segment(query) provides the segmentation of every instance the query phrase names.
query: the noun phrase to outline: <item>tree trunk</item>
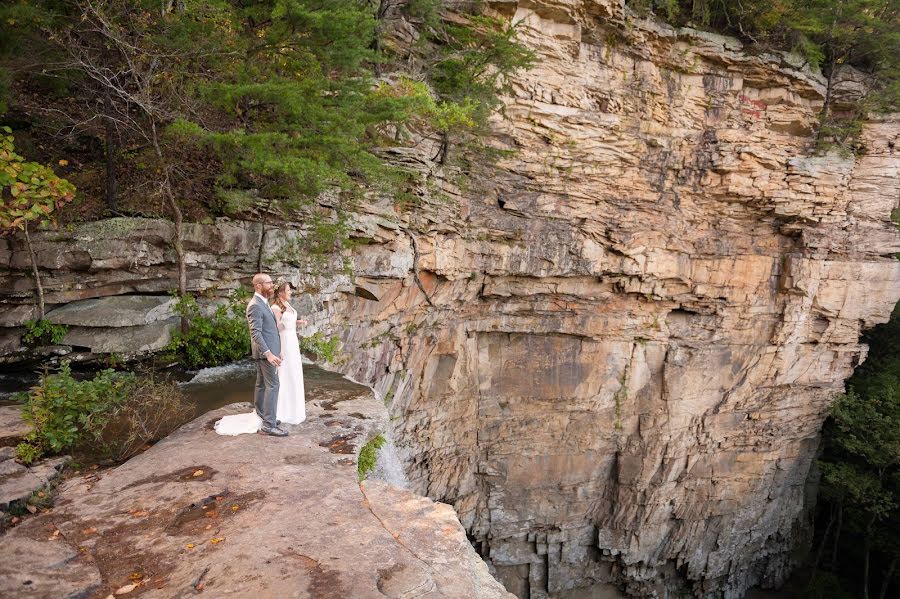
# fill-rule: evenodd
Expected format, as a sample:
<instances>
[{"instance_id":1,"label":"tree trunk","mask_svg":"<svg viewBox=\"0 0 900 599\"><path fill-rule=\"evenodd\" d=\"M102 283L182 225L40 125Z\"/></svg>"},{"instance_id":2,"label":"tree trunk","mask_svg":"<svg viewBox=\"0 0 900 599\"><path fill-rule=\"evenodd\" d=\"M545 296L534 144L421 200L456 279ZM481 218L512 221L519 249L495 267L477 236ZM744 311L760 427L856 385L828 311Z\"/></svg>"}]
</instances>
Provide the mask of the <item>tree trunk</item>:
<instances>
[{"instance_id":1,"label":"tree trunk","mask_svg":"<svg viewBox=\"0 0 900 599\"><path fill-rule=\"evenodd\" d=\"M267 217L272 207L274 200L270 199L266 207L266 210L261 221L262 227L260 235L257 259L256 268L257 273L262 272L264 251L267 229L266 231Z\"/></svg>"},{"instance_id":2,"label":"tree trunk","mask_svg":"<svg viewBox=\"0 0 900 599\"><path fill-rule=\"evenodd\" d=\"M162 183L162 189L166 202L172 212L175 231L173 245L178 261L178 289L179 297L184 297L187 293L186 268L186 262L183 244L183 215L175 198L171 183L171 169L166 161L159 145L155 122L151 122L152 141L157 157L163 164L164 179ZM182 334L187 332L189 325L187 317L182 315L180 326Z\"/></svg>"},{"instance_id":3,"label":"tree trunk","mask_svg":"<svg viewBox=\"0 0 900 599\"><path fill-rule=\"evenodd\" d=\"M819 119L819 125L816 132L816 141L821 141L822 127L827 124L827 122L830 117L831 100L834 76L838 67L837 63L833 59L829 72L826 89L826 93L822 110Z\"/></svg>"},{"instance_id":4,"label":"tree trunk","mask_svg":"<svg viewBox=\"0 0 900 599\"><path fill-rule=\"evenodd\" d=\"M891 561L887 571L884 576L881 587L879 595L879 599L885 599L886 596L891 584L895 570L898 558L894 556Z\"/></svg>"},{"instance_id":5,"label":"tree trunk","mask_svg":"<svg viewBox=\"0 0 900 599\"><path fill-rule=\"evenodd\" d=\"M115 129L110 119L106 119L105 126L106 156L106 206L112 212L117 212L117 192L116 169L116 163L118 151Z\"/></svg>"},{"instance_id":6,"label":"tree trunk","mask_svg":"<svg viewBox=\"0 0 900 599\"><path fill-rule=\"evenodd\" d=\"M820 542L812 567L809 583L811 585L814 580L817 573L827 540L831 529L835 519L834 516L835 508L833 503L830 507L829 519Z\"/></svg>"},{"instance_id":7,"label":"tree trunk","mask_svg":"<svg viewBox=\"0 0 900 599\"><path fill-rule=\"evenodd\" d=\"M165 185L168 204L173 214L175 233L173 241L173 246L175 250L178 262L178 291L180 297L184 297L187 293L186 268L186 262L183 244L183 218L182 213L174 197L169 180L169 174L167 169ZM181 332L186 333L189 325L186 315L181 317Z\"/></svg>"},{"instance_id":8,"label":"tree trunk","mask_svg":"<svg viewBox=\"0 0 900 599\"><path fill-rule=\"evenodd\" d=\"M867 524L865 533L864 550L863 577L863 582L862 599L869 599L869 574L870 564L871 542L872 530L875 519L875 516L871 516Z\"/></svg>"},{"instance_id":9,"label":"tree trunk","mask_svg":"<svg viewBox=\"0 0 900 599\"><path fill-rule=\"evenodd\" d=\"M36 291L38 307L38 316L37 320L43 320L45 313L44 295L35 254L31 242L28 227L28 221L24 222L24 235L31 263L33 276L36 286Z\"/></svg>"},{"instance_id":10,"label":"tree trunk","mask_svg":"<svg viewBox=\"0 0 900 599\"><path fill-rule=\"evenodd\" d=\"M834 537L830 563L832 569L836 568L840 536L842 531L842 525L843 507L841 502L838 505L837 526Z\"/></svg>"}]
</instances>

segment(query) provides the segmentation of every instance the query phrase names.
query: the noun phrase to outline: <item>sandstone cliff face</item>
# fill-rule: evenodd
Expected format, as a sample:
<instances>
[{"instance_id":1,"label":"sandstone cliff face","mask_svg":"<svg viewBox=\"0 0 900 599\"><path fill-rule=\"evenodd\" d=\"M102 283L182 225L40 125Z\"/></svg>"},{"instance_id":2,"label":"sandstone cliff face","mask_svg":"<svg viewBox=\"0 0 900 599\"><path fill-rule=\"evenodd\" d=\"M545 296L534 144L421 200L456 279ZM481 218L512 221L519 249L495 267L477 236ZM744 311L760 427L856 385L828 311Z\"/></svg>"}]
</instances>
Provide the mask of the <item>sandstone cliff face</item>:
<instances>
[{"instance_id":1,"label":"sandstone cliff face","mask_svg":"<svg viewBox=\"0 0 900 599\"><path fill-rule=\"evenodd\" d=\"M861 157L812 156L809 141L823 98L823 81L783 55L750 56L734 40L637 21L624 25L617 3L550 0L495 3L495 8L523 22L522 33L539 55L538 66L518 79L493 143L516 153L460 190L426 159L430 149L394 152L444 192L413 212L400 212L387 200L372 199L357 214L353 280L338 278L299 301L315 328L340 335L344 343L342 370L375 386L390 401L395 438L416 490L454 505L466 530L509 590L521 597L565 597L573 589L609 582L636 596L739 597L752 584L778 585L786 574L810 493L806 484L829 401L866 354L859 332L887 319L900 294L900 238L889 217L900 196L899 121L887 118L866 125ZM165 223L135 220L110 222L101 236L86 225L70 235L44 236L39 249L53 302L127 293L159 293L175 286ZM226 222L188 227L192 286L199 288L231 286L254 267L255 224ZM0 256L12 265L3 286L22 298L30 287L20 246L13 242ZM273 269L299 276L293 265L277 262L278 248L303 229L284 229L267 239Z\"/></svg>"}]
</instances>

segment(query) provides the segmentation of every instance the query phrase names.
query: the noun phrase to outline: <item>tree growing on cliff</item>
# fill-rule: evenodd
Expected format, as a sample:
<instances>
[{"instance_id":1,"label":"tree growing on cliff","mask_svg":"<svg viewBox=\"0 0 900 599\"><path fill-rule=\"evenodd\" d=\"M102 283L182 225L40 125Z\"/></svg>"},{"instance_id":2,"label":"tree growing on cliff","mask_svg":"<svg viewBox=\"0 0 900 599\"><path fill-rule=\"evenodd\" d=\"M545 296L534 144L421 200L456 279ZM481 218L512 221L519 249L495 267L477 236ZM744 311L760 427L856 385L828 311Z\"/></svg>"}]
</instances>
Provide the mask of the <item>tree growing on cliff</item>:
<instances>
[{"instance_id":1,"label":"tree growing on cliff","mask_svg":"<svg viewBox=\"0 0 900 599\"><path fill-rule=\"evenodd\" d=\"M67 181L57 176L50 167L33 162L26 162L24 158L16 153L11 128L3 127L0 132L0 196L2 200L0 207L0 233L7 235L19 230L23 232L35 282L38 310L38 320L43 319L45 312L44 295L38 266L30 235L30 229L48 225L53 223L61 207L74 199L76 188Z\"/></svg>"}]
</instances>

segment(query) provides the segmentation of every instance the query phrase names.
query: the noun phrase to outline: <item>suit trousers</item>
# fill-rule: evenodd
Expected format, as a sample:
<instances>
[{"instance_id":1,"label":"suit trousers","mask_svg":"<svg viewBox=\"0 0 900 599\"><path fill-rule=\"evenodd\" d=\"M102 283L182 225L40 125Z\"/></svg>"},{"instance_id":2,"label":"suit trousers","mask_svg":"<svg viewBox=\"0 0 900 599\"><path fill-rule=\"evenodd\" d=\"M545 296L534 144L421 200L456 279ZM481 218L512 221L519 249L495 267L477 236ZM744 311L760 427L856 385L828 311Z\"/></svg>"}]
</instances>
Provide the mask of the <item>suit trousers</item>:
<instances>
[{"instance_id":1,"label":"suit trousers","mask_svg":"<svg viewBox=\"0 0 900 599\"><path fill-rule=\"evenodd\" d=\"M276 412L279 387L279 377L276 367L263 358L257 360L257 375L255 389L255 411L263 421L263 426L269 428L276 427Z\"/></svg>"}]
</instances>

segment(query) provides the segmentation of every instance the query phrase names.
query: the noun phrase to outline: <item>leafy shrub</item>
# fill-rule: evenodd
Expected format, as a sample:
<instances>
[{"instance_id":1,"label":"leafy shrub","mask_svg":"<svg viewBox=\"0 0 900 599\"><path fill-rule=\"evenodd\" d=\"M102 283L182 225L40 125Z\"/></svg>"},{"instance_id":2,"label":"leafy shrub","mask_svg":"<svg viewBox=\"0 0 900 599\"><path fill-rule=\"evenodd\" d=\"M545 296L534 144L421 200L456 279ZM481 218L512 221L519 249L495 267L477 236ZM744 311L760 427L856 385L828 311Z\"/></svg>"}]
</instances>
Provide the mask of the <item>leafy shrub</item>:
<instances>
[{"instance_id":1,"label":"leafy shrub","mask_svg":"<svg viewBox=\"0 0 900 599\"><path fill-rule=\"evenodd\" d=\"M190 296L182 296L176 305L176 312L189 320L189 327L186 333L176 333L168 348L176 352L188 368L199 368L216 366L242 359L250 353L250 340L245 315L245 304L240 294L235 293L229 300L228 304L219 306L211 317L204 316L196 299Z\"/></svg>"},{"instance_id":2,"label":"leafy shrub","mask_svg":"<svg viewBox=\"0 0 900 599\"><path fill-rule=\"evenodd\" d=\"M70 451L80 452L96 458L123 460L138 452L143 446L164 436L181 424L190 416L191 411L175 384L137 377L134 373L113 371L109 369L98 372L92 379L80 381L73 377L68 365L64 365L59 373L44 375L39 383L32 388L23 408L23 417L33 428L17 448L17 457L25 463L31 463L42 456Z\"/></svg>"},{"instance_id":3,"label":"leafy shrub","mask_svg":"<svg viewBox=\"0 0 900 599\"><path fill-rule=\"evenodd\" d=\"M43 345L56 345L61 344L68 330L68 326L61 324L55 324L47 320L42 319L40 320L30 320L25 323L26 332L23 336L22 340L25 345L29 347L35 347Z\"/></svg>"},{"instance_id":4,"label":"leafy shrub","mask_svg":"<svg viewBox=\"0 0 900 599\"><path fill-rule=\"evenodd\" d=\"M116 406L108 416L107 423L99 437L88 440L83 449L93 455L116 461L124 460L139 452L148 444L163 438L189 419L193 413L189 404L185 402L182 393L174 383L159 381L152 378L144 378L138 380L128 395L127 401Z\"/></svg>"},{"instance_id":5,"label":"leafy shrub","mask_svg":"<svg viewBox=\"0 0 900 599\"><path fill-rule=\"evenodd\" d=\"M97 439L101 436L109 417L117 405L123 403L136 383L136 378L133 374L104 370L98 373L92 380L78 381L72 375L68 365L64 365L58 374L44 374L38 384L33 387L23 407L23 419L33 427L17 449L17 455L24 462L29 463L41 455L64 452L91 439Z\"/></svg>"},{"instance_id":6,"label":"leafy shrub","mask_svg":"<svg viewBox=\"0 0 900 599\"><path fill-rule=\"evenodd\" d=\"M335 337L326 338L322 332L317 332L310 336L299 339L301 351L315 354L320 359L326 362L335 362L339 353L338 351L340 342L339 338Z\"/></svg>"},{"instance_id":7,"label":"leafy shrub","mask_svg":"<svg viewBox=\"0 0 900 599\"><path fill-rule=\"evenodd\" d=\"M375 467L377 460L377 451L385 444L386 440L382 434L378 434L364 445L360 451L358 459L358 477L360 481L364 480L367 474Z\"/></svg>"}]
</instances>

